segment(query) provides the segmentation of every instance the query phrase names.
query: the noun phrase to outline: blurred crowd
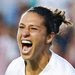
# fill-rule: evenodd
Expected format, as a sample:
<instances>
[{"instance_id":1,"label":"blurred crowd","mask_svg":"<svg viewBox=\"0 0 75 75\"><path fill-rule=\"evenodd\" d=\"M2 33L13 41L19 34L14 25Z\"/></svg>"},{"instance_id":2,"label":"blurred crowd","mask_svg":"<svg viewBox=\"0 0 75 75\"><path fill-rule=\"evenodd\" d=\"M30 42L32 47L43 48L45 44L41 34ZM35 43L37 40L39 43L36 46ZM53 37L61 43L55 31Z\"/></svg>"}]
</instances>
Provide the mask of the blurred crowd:
<instances>
[{"instance_id":1,"label":"blurred crowd","mask_svg":"<svg viewBox=\"0 0 75 75\"><path fill-rule=\"evenodd\" d=\"M0 5L0 60L1 58L0 65L0 75L4 75L5 72L7 67L11 61L19 56L20 56L20 55L17 43L16 37L17 33L17 29L19 21L21 14L31 7L33 6L37 6L39 5L49 7L58 8L66 11L67 13L66 15L72 23L72 24L73 25L69 26L62 24L61 28L60 26L60 31L53 41L52 44L51 49L55 52L61 56L66 59L75 67L75 24L74 26L75 22L75 13L74 15L75 11L75 1L73 0L57 0L57 3L56 0L17 0L19 1L15 0L1 0Z\"/></svg>"}]
</instances>

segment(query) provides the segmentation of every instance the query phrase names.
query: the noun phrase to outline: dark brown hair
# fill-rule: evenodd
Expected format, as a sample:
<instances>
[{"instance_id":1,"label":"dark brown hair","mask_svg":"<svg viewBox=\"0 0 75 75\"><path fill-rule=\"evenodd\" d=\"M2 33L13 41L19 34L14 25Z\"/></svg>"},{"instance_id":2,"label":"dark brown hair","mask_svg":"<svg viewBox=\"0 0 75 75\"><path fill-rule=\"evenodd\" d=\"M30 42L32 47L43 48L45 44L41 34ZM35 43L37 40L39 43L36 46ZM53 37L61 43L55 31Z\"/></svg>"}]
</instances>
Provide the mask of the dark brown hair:
<instances>
[{"instance_id":1,"label":"dark brown hair","mask_svg":"<svg viewBox=\"0 0 75 75\"><path fill-rule=\"evenodd\" d=\"M62 23L70 24L69 23L71 22L66 21L65 18L65 12L59 11L57 8L54 12L47 8L40 6L37 7L34 7L28 10L28 12L33 12L38 14L44 17L45 22L44 22L47 29L48 34L52 33L50 32L58 33L59 32L59 28Z\"/></svg>"}]
</instances>

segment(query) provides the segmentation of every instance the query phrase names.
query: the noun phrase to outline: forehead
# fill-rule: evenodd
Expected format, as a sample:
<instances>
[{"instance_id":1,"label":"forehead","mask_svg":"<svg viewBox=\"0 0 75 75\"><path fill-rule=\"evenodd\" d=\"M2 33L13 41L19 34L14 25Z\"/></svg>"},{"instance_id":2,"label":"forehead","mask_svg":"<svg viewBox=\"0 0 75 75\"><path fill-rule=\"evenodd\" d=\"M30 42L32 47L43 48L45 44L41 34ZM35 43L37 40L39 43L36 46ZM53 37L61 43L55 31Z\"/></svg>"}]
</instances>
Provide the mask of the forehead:
<instances>
[{"instance_id":1,"label":"forehead","mask_svg":"<svg viewBox=\"0 0 75 75\"><path fill-rule=\"evenodd\" d=\"M34 23L38 23L39 24L44 22L44 17L34 12L28 12L24 13L21 17L20 22L23 23L29 23L33 22Z\"/></svg>"}]
</instances>

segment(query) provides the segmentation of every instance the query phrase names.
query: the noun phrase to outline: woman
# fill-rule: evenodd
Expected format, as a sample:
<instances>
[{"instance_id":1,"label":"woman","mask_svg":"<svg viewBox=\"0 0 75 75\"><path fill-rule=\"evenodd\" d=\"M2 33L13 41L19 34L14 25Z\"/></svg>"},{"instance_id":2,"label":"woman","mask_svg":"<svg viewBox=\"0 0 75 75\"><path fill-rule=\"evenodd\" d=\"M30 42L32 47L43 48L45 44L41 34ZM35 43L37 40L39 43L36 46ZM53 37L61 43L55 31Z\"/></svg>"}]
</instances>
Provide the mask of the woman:
<instances>
[{"instance_id":1,"label":"woman","mask_svg":"<svg viewBox=\"0 0 75 75\"><path fill-rule=\"evenodd\" d=\"M40 7L35 7L30 9L23 14L20 20L18 30L17 39L21 55L22 56L18 58L11 63L8 68L6 72L6 75L11 75L9 74L14 75L75 75L75 72L73 67L64 59L53 52L49 50L51 43L54 37L58 32L59 30L59 26L63 23L67 23L65 24L70 23L65 20L64 12L62 15L62 12L57 10L57 8L54 12L46 8L39 6Z\"/></svg>"}]
</instances>

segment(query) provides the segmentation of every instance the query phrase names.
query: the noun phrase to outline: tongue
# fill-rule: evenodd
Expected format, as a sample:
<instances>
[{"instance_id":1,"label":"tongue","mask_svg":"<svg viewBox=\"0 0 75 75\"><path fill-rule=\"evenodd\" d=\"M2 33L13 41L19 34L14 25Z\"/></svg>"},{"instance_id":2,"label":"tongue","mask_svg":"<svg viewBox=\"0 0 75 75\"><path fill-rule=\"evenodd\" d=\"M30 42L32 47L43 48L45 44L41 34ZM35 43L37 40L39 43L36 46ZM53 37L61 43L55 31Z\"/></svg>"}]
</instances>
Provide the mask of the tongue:
<instances>
[{"instance_id":1,"label":"tongue","mask_svg":"<svg viewBox=\"0 0 75 75\"><path fill-rule=\"evenodd\" d=\"M30 52L31 48L30 47L24 46L22 51L24 51L22 52L26 54Z\"/></svg>"}]
</instances>

